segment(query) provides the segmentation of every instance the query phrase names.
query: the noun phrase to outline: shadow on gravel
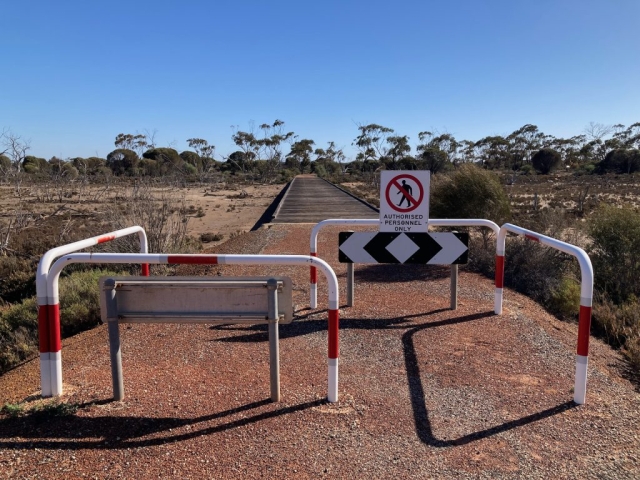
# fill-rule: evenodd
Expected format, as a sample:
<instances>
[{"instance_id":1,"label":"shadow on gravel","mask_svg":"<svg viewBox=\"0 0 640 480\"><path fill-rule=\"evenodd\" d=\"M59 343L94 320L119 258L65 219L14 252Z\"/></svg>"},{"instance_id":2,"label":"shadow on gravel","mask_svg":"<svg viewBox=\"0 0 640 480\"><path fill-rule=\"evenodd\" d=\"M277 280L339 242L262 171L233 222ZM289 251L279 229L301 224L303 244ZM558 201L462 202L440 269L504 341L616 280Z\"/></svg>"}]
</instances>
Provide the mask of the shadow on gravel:
<instances>
[{"instance_id":1,"label":"shadow on gravel","mask_svg":"<svg viewBox=\"0 0 640 480\"><path fill-rule=\"evenodd\" d=\"M451 310L447 309L438 309L433 311L383 319L366 319L340 318L340 330L361 329L365 330L406 329L415 325L410 323L411 319L435 314ZM328 312L325 310L317 311L304 315L296 315L294 322L279 327L279 338L283 339L301 336L327 330L327 318L320 319L306 320L306 318ZM208 328L212 330L249 332L243 335L236 335L210 340L216 342L268 342L268 325L262 324L241 327L230 325L215 325ZM493 311L481 314L464 316L437 322L432 322L422 327L427 328L453 324L493 315Z\"/></svg>"},{"instance_id":2,"label":"shadow on gravel","mask_svg":"<svg viewBox=\"0 0 640 480\"><path fill-rule=\"evenodd\" d=\"M381 283L400 282L438 280L451 277L451 266L433 265L405 264L401 265L389 264L380 264L363 266L358 265L358 269L355 273L355 281L377 282Z\"/></svg>"},{"instance_id":3,"label":"shadow on gravel","mask_svg":"<svg viewBox=\"0 0 640 480\"><path fill-rule=\"evenodd\" d=\"M0 420L0 449L31 449L35 448L60 450L97 449L122 449L147 447L184 441L197 437L215 434L264 420L306 410L326 403L325 399L308 402L277 409L199 429L192 429L199 423L215 421L273 404L270 398L213 414L192 418L116 417L118 416L84 417L73 415L58 416L31 414ZM185 433L167 433L184 427L192 428ZM92 402L78 406L81 410L97 403ZM20 438L20 441L7 441L11 438ZM151 435L155 438L142 439Z\"/></svg>"},{"instance_id":4,"label":"shadow on gravel","mask_svg":"<svg viewBox=\"0 0 640 480\"><path fill-rule=\"evenodd\" d=\"M493 315L493 311L479 314L460 317L415 327L406 332L402 338L407 378L416 431L418 436L423 443L433 447L442 447L461 446L553 416L578 406L572 400L539 412L489 428L472 433L453 440L439 440L434 436L429 418L429 413L426 407L426 398L421 379L418 357L414 345L413 338L415 334L429 328L487 317Z\"/></svg>"},{"instance_id":5,"label":"shadow on gravel","mask_svg":"<svg viewBox=\"0 0 640 480\"><path fill-rule=\"evenodd\" d=\"M426 404L425 392L421 380L418 356L414 346L413 338L416 333L429 329L485 319L495 315L493 311L481 312L417 325L410 323L412 318L432 315L451 310L447 309L439 309L434 311L384 319L340 319L340 330L357 329L386 330L407 330L402 336L405 364L416 431L419 438L423 443L433 447L444 447L461 446L559 414L577 406L572 400L539 412L452 440L439 440L433 433ZM248 327L239 327L235 325L211 326L212 329L249 332L243 335L238 335L212 340L224 342L268 342L267 325L256 325ZM327 319L317 320L313 319L295 322L280 328L280 338L284 339L327 330ZM321 310L297 317L298 321L312 315L323 314Z\"/></svg>"}]
</instances>

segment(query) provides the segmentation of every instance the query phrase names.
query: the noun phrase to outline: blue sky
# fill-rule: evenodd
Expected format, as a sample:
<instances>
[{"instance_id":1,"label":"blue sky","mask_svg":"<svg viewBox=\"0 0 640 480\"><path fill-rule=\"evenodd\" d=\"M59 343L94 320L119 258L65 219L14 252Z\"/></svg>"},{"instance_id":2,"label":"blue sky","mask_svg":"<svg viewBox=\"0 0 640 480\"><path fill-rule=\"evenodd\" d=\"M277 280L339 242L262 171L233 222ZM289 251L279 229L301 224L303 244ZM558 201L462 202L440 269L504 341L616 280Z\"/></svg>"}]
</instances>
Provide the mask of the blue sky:
<instances>
[{"instance_id":1,"label":"blue sky","mask_svg":"<svg viewBox=\"0 0 640 480\"><path fill-rule=\"evenodd\" d=\"M351 156L358 124L379 123L409 137L415 147L418 131L435 130L454 134L459 139L477 140L487 135L507 134L530 122L556 137L580 134L589 122L632 124L640 119L640 0L498 0L386 1L160 1L59 2L20 0L2 6L0 98L0 125L31 141L31 154L44 157L107 156L117 134L157 130L157 144L185 150L187 138L202 137L215 145L218 156L233 152L232 125L248 130L251 121L260 124L280 119L301 138L313 138L320 147L333 140Z\"/></svg>"}]
</instances>

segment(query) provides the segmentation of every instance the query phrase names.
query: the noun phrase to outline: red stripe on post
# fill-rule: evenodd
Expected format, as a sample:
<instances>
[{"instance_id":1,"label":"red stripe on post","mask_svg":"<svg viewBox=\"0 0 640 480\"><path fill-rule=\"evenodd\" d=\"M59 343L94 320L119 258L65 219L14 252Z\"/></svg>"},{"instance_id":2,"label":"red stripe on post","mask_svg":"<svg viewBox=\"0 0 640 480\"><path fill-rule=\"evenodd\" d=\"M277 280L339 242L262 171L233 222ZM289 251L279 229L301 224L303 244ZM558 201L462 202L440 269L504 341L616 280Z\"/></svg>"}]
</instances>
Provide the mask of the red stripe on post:
<instances>
[{"instance_id":1,"label":"red stripe on post","mask_svg":"<svg viewBox=\"0 0 640 480\"><path fill-rule=\"evenodd\" d=\"M53 353L61 350L61 341L60 318L60 311L59 304L54 305L47 305L47 311L49 331L49 351Z\"/></svg>"},{"instance_id":2,"label":"red stripe on post","mask_svg":"<svg viewBox=\"0 0 640 480\"><path fill-rule=\"evenodd\" d=\"M141 264L141 275L144 276L148 277L150 275L149 264Z\"/></svg>"},{"instance_id":3,"label":"red stripe on post","mask_svg":"<svg viewBox=\"0 0 640 480\"><path fill-rule=\"evenodd\" d=\"M115 239L116 237L116 235L114 234L112 235L106 235L98 238L97 240L97 244L99 244L107 242Z\"/></svg>"},{"instance_id":4,"label":"red stripe on post","mask_svg":"<svg viewBox=\"0 0 640 480\"><path fill-rule=\"evenodd\" d=\"M590 328L592 307L580 305L578 335L577 354L583 356L588 356L589 344Z\"/></svg>"},{"instance_id":5,"label":"red stripe on post","mask_svg":"<svg viewBox=\"0 0 640 480\"><path fill-rule=\"evenodd\" d=\"M329 310L328 333L328 357L331 359L335 359L339 358L339 310L335 309L336 310Z\"/></svg>"},{"instance_id":6,"label":"red stripe on post","mask_svg":"<svg viewBox=\"0 0 640 480\"><path fill-rule=\"evenodd\" d=\"M186 255L169 255L167 260L168 264L218 264L218 260L217 256L202 256L192 255L194 256Z\"/></svg>"},{"instance_id":7,"label":"red stripe on post","mask_svg":"<svg viewBox=\"0 0 640 480\"><path fill-rule=\"evenodd\" d=\"M540 241L538 237L529 234L525 234L524 237L532 241L538 242Z\"/></svg>"},{"instance_id":8,"label":"red stripe on post","mask_svg":"<svg viewBox=\"0 0 640 480\"><path fill-rule=\"evenodd\" d=\"M504 282L504 255L496 255L495 276L495 288L503 288Z\"/></svg>"},{"instance_id":9,"label":"red stripe on post","mask_svg":"<svg viewBox=\"0 0 640 480\"><path fill-rule=\"evenodd\" d=\"M47 310L48 305L40 305L38 308L38 325L39 345L39 349L40 353L49 353L49 328Z\"/></svg>"},{"instance_id":10,"label":"red stripe on post","mask_svg":"<svg viewBox=\"0 0 640 480\"><path fill-rule=\"evenodd\" d=\"M317 284L317 269L315 266L311 266L310 269L310 283L313 284ZM310 252L310 256L317 257L317 253L312 252L311 254Z\"/></svg>"}]
</instances>

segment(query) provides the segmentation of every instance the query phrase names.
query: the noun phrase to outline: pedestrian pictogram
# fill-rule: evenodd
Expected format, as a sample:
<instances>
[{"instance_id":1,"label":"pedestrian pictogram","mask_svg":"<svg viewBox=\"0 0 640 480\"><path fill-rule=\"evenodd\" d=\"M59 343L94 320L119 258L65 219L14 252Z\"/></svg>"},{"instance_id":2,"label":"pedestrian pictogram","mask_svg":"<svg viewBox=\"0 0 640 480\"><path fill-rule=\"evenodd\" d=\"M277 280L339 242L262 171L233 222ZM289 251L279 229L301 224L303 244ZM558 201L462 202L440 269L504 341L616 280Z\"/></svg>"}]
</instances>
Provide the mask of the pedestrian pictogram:
<instances>
[{"instance_id":1,"label":"pedestrian pictogram","mask_svg":"<svg viewBox=\"0 0 640 480\"><path fill-rule=\"evenodd\" d=\"M421 204L424 198L424 189L421 183L414 175L406 174L401 174L393 177L387 185L385 194L389 206L396 211L404 213L410 212L418 208ZM406 200L406 207L404 205Z\"/></svg>"},{"instance_id":2,"label":"pedestrian pictogram","mask_svg":"<svg viewBox=\"0 0 640 480\"><path fill-rule=\"evenodd\" d=\"M429 200L430 171L382 171L381 176L380 217L380 232L427 232Z\"/></svg>"}]
</instances>

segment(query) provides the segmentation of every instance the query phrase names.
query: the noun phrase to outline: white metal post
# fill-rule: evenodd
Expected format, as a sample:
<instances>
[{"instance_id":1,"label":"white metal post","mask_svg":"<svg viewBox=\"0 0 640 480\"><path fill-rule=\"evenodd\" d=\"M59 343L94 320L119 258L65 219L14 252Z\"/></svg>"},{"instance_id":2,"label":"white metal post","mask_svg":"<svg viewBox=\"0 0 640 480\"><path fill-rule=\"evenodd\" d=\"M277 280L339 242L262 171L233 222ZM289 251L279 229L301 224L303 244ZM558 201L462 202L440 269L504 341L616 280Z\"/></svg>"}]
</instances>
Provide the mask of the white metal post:
<instances>
[{"instance_id":1,"label":"white metal post","mask_svg":"<svg viewBox=\"0 0 640 480\"><path fill-rule=\"evenodd\" d=\"M556 249L576 257L579 263L581 272L581 291L576 359L576 369L574 393L574 402L578 404L584 404L586 400L587 371L592 302L593 294L593 268L589 257L584 250L578 247L556 239L507 223L501 227L498 236L496 249L495 298L495 314L502 314L504 275L505 249L507 231L523 236L528 239Z\"/></svg>"},{"instance_id":2,"label":"white metal post","mask_svg":"<svg viewBox=\"0 0 640 480\"><path fill-rule=\"evenodd\" d=\"M38 265L36 275L36 288L38 307L38 323L41 381L42 395L46 397L54 395L53 378L58 378L61 374L58 367L60 363L60 335L58 318L59 314L58 298L52 298L47 295L47 279L52 262L58 257L87 248L111 241L117 238L133 234L138 234L140 242L140 253L148 253L148 243L146 234L143 228L139 226L134 226L58 247L45 252ZM142 274L148 277L149 271L148 264L142 263Z\"/></svg>"},{"instance_id":3,"label":"white metal post","mask_svg":"<svg viewBox=\"0 0 640 480\"><path fill-rule=\"evenodd\" d=\"M278 283L276 279L269 279L267 283L268 307L269 312L268 319L269 352L270 356L270 377L271 399L274 402L280 402L280 383L279 360L279 329L278 291L277 293Z\"/></svg>"},{"instance_id":4,"label":"white metal post","mask_svg":"<svg viewBox=\"0 0 640 480\"><path fill-rule=\"evenodd\" d=\"M146 263L153 264L224 264L247 265L289 265L314 266L322 271L327 281L329 293L328 332L328 402L338 402L339 327L339 293L337 277L331 267L324 261L318 258L302 255L186 255L148 254L100 254L72 253L64 256L55 262L51 268L47 277L46 291L49 296L58 299L59 274L65 266L73 263L114 264ZM53 395L62 395L62 379L61 358L57 358L55 364L60 374L53 379L52 386ZM58 326L58 333L60 319L58 314L54 319L54 323Z\"/></svg>"}]
</instances>

